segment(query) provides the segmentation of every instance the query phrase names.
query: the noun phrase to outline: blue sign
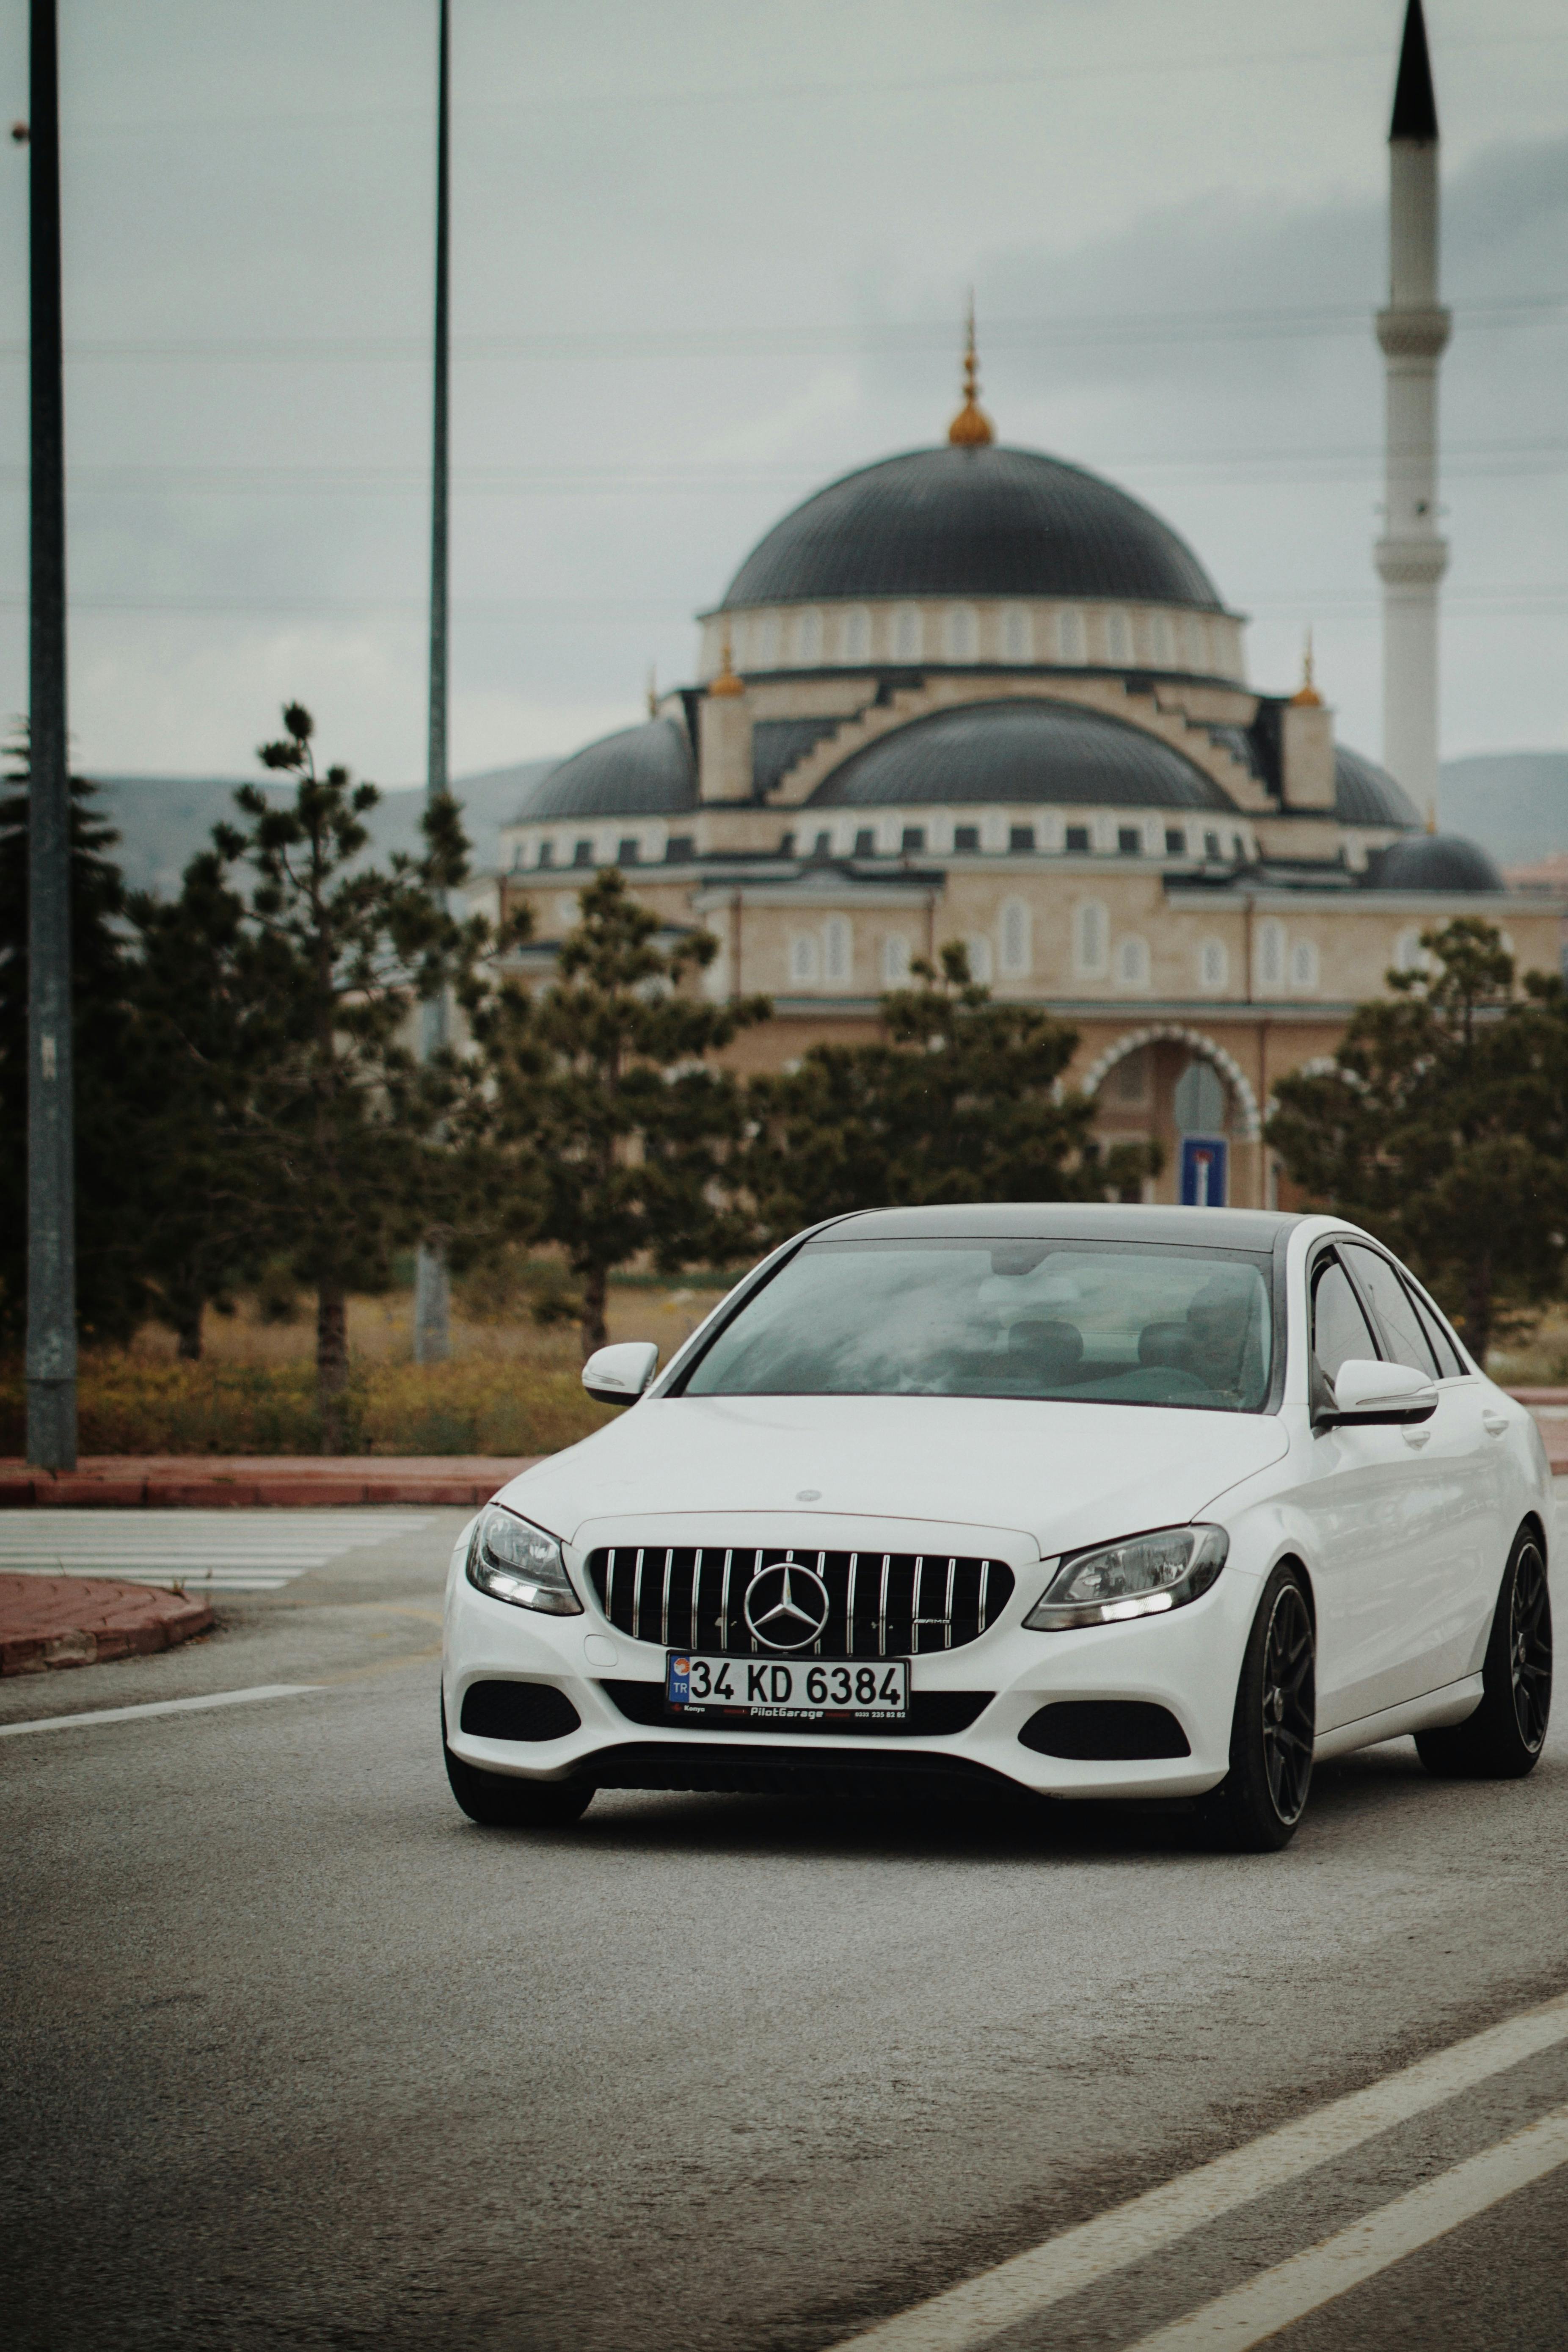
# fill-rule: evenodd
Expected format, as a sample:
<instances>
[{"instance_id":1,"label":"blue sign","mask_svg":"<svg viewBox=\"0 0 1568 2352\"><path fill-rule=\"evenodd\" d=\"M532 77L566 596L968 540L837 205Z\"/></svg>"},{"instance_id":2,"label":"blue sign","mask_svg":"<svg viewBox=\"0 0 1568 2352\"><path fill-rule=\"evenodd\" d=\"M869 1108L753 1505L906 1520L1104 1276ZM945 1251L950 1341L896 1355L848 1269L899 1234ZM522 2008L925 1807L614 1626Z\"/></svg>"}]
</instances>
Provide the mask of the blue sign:
<instances>
[{"instance_id":1,"label":"blue sign","mask_svg":"<svg viewBox=\"0 0 1568 2352\"><path fill-rule=\"evenodd\" d=\"M1218 1207L1226 1204L1228 1142L1223 1138L1184 1136L1181 1142L1181 1201L1184 1205Z\"/></svg>"}]
</instances>

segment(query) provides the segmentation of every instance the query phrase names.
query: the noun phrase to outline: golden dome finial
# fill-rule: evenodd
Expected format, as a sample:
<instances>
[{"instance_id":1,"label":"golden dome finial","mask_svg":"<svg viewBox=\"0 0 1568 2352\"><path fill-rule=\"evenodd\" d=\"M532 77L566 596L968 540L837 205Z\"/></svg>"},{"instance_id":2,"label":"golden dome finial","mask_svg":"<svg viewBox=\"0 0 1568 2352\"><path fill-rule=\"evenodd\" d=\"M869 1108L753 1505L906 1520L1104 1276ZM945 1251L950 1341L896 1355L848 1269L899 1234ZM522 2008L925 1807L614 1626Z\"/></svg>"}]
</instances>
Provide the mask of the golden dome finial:
<instances>
[{"instance_id":1,"label":"golden dome finial","mask_svg":"<svg viewBox=\"0 0 1568 2352\"><path fill-rule=\"evenodd\" d=\"M1314 662L1311 630L1309 626L1305 640L1301 686L1292 698L1292 707L1321 707L1321 698L1314 684Z\"/></svg>"},{"instance_id":2,"label":"golden dome finial","mask_svg":"<svg viewBox=\"0 0 1568 2352\"><path fill-rule=\"evenodd\" d=\"M720 671L710 684L708 693L714 697L731 697L742 695L744 691L743 682L733 671L731 658L731 641L730 625L727 621L725 625Z\"/></svg>"},{"instance_id":3,"label":"golden dome finial","mask_svg":"<svg viewBox=\"0 0 1568 2352\"><path fill-rule=\"evenodd\" d=\"M978 446L991 445L994 439L994 427L978 403L978 363L975 336L974 299L971 290L966 319L966 341L963 365L964 399L963 406L949 426L949 442L959 446Z\"/></svg>"},{"instance_id":4,"label":"golden dome finial","mask_svg":"<svg viewBox=\"0 0 1568 2352\"><path fill-rule=\"evenodd\" d=\"M647 674L647 716L650 720L655 719L659 716L659 701L657 686L657 666L650 663Z\"/></svg>"}]
</instances>

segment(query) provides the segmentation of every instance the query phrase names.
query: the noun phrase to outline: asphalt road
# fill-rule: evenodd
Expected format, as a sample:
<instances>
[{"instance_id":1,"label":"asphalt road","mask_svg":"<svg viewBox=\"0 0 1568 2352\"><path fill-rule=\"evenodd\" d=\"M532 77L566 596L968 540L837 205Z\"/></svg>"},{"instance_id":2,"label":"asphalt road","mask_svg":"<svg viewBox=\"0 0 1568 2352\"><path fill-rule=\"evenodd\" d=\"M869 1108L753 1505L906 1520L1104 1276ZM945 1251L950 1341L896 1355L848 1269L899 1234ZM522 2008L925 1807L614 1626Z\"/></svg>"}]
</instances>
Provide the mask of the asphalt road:
<instances>
[{"instance_id":1,"label":"asphalt road","mask_svg":"<svg viewBox=\"0 0 1568 2352\"><path fill-rule=\"evenodd\" d=\"M1494 1788L1433 1783L1405 1742L1322 1769L1304 1830L1281 1857L1206 1855L1180 1822L1088 1809L852 1811L763 1799L601 1795L577 1828L543 1836L474 1829L449 1801L436 1726L439 1578L458 1513L433 1513L423 1528L310 1569L278 1592L220 1601L218 1633L177 1654L0 1685L0 1723L299 1682L310 1694L0 1738L0 2331L9 2347L409 2347L450 2352L808 2352L830 2347L1236 2148L1242 2188L1150 2252L1122 2240L1070 2293L1024 2299L984 2332L940 2302L888 2352L944 2352L964 2341L1071 2352L1257 2343L1259 2309L1286 2352L1562 2352L1568 2330L1568 2010L1522 2058L1505 2042L1472 2080L1280 2178L1267 2136L1342 2098L1568 1990L1568 1714L1530 1782ZM1414 2249L1348 2289L1355 2247L1394 2237L1410 2213Z\"/></svg>"}]
</instances>

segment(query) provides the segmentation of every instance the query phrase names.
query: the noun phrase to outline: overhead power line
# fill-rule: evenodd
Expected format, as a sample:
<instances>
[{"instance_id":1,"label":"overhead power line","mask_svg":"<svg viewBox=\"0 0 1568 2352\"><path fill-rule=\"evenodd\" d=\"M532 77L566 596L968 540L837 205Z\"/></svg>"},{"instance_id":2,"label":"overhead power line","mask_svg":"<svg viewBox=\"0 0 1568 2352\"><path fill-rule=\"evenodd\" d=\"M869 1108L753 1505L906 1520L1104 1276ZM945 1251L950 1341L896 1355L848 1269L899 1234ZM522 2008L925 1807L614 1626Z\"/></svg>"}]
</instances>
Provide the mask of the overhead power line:
<instances>
[{"instance_id":1,"label":"overhead power line","mask_svg":"<svg viewBox=\"0 0 1568 2352\"><path fill-rule=\"evenodd\" d=\"M729 359L892 355L951 350L953 326L948 320L721 329L554 330L535 334L454 336L453 355L469 362ZM1266 310L1082 312L989 320L984 333L987 351L1310 338L1371 333L1369 305L1342 304ZM67 362L338 363L426 364L428 349L418 336L369 335L188 339L80 339L67 345ZM1568 317L1568 295L1479 297L1450 306L1461 331L1551 324ZM0 341L0 360L16 362L26 357L25 341Z\"/></svg>"}]
</instances>

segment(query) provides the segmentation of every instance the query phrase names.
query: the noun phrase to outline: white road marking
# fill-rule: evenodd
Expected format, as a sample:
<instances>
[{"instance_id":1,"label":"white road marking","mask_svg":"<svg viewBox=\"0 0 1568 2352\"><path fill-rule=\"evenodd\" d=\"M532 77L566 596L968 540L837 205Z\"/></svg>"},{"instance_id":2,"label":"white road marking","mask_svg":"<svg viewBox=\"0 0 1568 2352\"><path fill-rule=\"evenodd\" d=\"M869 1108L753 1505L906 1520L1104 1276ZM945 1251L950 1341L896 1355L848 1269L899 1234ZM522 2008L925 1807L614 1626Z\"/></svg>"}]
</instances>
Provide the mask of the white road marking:
<instances>
[{"instance_id":1,"label":"white road marking","mask_svg":"<svg viewBox=\"0 0 1568 2352\"><path fill-rule=\"evenodd\" d=\"M429 1515L385 1509L236 1510L20 1510L0 1514L0 1573L29 1573L84 1577L119 1577L132 1581L208 1592L277 1591L294 1578L349 1551L418 1533L431 1523Z\"/></svg>"},{"instance_id":2,"label":"white road marking","mask_svg":"<svg viewBox=\"0 0 1568 2352\"><path fill-rule=\"evenodd\" d=\"M0 1725L0 1738L121 1722L140 1717L207 1709L306 1694L323 1687L316 1685L277 1685L256 1686L210 1695L69 1714Z\"/></svg>"},{"instance_id":3,"label":"white road marking","mask_svg":"<svg viewBox=\"0 0 1568 2352\"><path fill-rule=\"evenodd\" d=\"M841 2343L833 2352L964 2352L1217 2219L1568 2037L1568 1994L1414 2063L1088 2221Z\"/></svg>"},{"instance_id":4,"label":"white road marking","mask_svg":"<svg viewBox=\"0 0 1568 2352\"><path fill-rule=\"evenodd\" d=\"M1568 2162L1568 2110L1560 2110L1426 2182L1338 2233L1130 2347L1130 2352L1245 2352Z\"/></svg>"}]
</instances>

